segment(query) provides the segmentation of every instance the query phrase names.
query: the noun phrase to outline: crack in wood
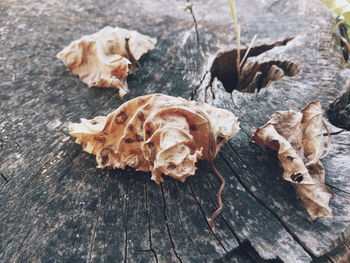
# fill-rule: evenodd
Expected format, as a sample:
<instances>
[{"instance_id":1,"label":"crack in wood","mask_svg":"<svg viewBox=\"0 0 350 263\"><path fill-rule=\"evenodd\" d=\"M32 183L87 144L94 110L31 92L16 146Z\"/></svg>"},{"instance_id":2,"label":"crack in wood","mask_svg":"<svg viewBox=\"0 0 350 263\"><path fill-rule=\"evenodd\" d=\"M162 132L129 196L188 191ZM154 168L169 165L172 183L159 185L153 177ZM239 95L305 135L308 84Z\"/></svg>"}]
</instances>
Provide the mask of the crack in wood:
<instances>
[{"instance_id":1,"label":"crack in wood","mask_svg":"<svg viewBox=\"0 0 350 263\"><path fill-rule=\"evenodd\" d=\"M198 198L195 193L189 181L187 181L187 182L189 186L194 199L195 199L200 210L207 224L210 231L215 238L219 243L226 253L227 252L228 252L227 250L216 234L214 233L210 227L210 224L208 219L205 213L203 208L200 203ZM213 200L213 202L216 206L216 204Z\"/></svg>"},{"instance_id":2,"label":"crack in wood","mask_svg":"<svg viewBox=\"0 0 350 263\"><path fill-rule=\"evenodd\" d=\"M128 251L128 223L127 219L128 205L129 194L130 186L130 178L128 175L126 195L124 197L124 202L123 215L123 219L124 237L124 263L128 262L127 261Z\"/></svg>"},{"instance_id":3,"label":"crack in wood","mask_svg":"<svg viewBox=\"0 0 350 263\"><path fill-rule=\"evenodd\" d=\"M147 252L152 253L153 256L154 254L155 258L156 263L158 263L158 260L154 250L150 249L139 249L135 251L142 252Z\"/></svg>"},{"instance_id":4,"label":"crack in wood","mask_svg":"<svg viewBox=\"0 0 350 263\"><path fill-rule=\"evenodd\" d=\"M65 218L62 220L57 221L60 223L58 223L56 222L54 227L50 227L46 235L45 241L43 242L47 242L49 238L50 238L52 234L60 228L61 228L65 221ZM46 248L47 248L46 246L42 246L39 253L38 254L38 258L41 258L44 254Z\"/></svg>"},{"instance_id":5,"label":"crack in wood","mask_svg":"<svg viewBox=\"0 0 350 263\"><path fill-rule=\"evenodd\" d=\"M9 181L2 172L1 174L0 172L0 176L5 180L5 183L8 183Z\"/></svg>"},{"instance_id":6,"label":"crack in wood","mask_svg":"<svg viewBox=\"0 0 350 263\"><path fill-rule=\"evenodd\" d=\"M335 189L346 194L350 195L350 192L349 192L338 187L326 182L325 184L330 187Z\"/></svg>"},{"instance_id":7,"label":"crack in wood","mask_svg":"<svg viewBox=\"0 0 350 263\"><path fill-rule=\"evenodd\" d=\"M260 178L259 177L255 170L251 168L248 164L239 154L234 148L231 142L232 141L228 141L228 145L235 154L239 160L243 165L247 166L250 171L254 174L256 178ZM330 187L335 189L346 194L350 194L350 192L349 192L331 184L326 182L325 184ZM260 148L255 148L258 149L261 153L265 154L264 153ZM278 162L276 162L278 161L274 162L278 167L280 166Z\"/></svg>"},{"instance_id":8,"label":"crack in wood","mask_svg":"<svg viewBox=\"0 0 350 263\"><path fill-rule=\"evenodd\" d=\"M236 255L240 255L240 256L244 255L249 258L251 262L258 263L283 263L283 262L279 257L272 259L263 259L254 248L248 240L242 240L244 241L240 242L239 246L233 249L226 255L225 256L214 261L216 263L222 263L227 262Z\"/></svg>"},{"instance_id":9,"label":"crack in wood","mask_svg":"<svg viewBox=\"0 0 350 263\"><path fill-rule=\"evenodd\" d=\"M14 236L13 237L13 238L8 241L6 245L5 245L3 250L5 250L12 242L15 237L16 237L20 230L18 230ZM64 171L62 177L66 177L65 176L74 165L70 160L70 164L72 164L67 168L65 172ZM72 160L77 156L81 156L82 154L81 152L77 150L76 153L76 155L70 159ZM35 173L36 175L40 173L41 173L42 170L45 164L40 168L39 167L39 171ZM41 210L45 208L43 207L42 207ZM28 185L27 183L26 188Z\"/></svg>"},{"instance_id":10,"label":"crack in wood","mask_svg":"<svg viewBox=\"0 0 350 263\"><path fill-rule=\"evenodd\" d=\"M226 158L222 153L219 153L219 154L229 168L232 172L232 173L241 185L252 197L255 200L270 213L271 213L284 228L290 235L300 246L312 259L316 258L316 257L311 250L307 247L303 243L298 237L296 234L294 234L284 221L278 216L278 214L271 209L258 197L254 194L254 192L249 189L238 175L234 169L230 166L230 164Z\"/></svg>"},{"instance_id":11,"label":"crack in wood","mask_svg":"<svg viewBox=\"0 0 350 263\"><path fill-rule=\"evenodd\" d=\"M153 247L152 242L151 227L151 223L149 210L148 203L148 190L147 183L145 180L144 184L145 198L145 203L147 214L148 227L149 245L149 249L146 251L149 251L153 253L156 263L158 263L158 257L156 252L154 248Z\"/></svg>"},{"instance_id":12,"label":"crack in wood","mask_svg":"<svg viewBox=\"0 0 350 263\"><path fill-rule=\"evenodd\" d=\"M0 137L0 148L4 148L7 143L9 144L13 144L17 146L19 148L21 148L21 145L16 141L15 140L8 142L3 139L3 137Z\"/></svg>"},{"instance_id":13,"label":"crack in wood","mask_svg":"<svg viewBox=\"0 0 350 263\"><path fill-rule=\"evenodd\" d=\"M166 201L163 188L162 183L160 183L161 190L163 202L163 210L166 226L168 234L172 247L172 249L176 258L177 258L180 263L182 263L182 261L177 252L175 246L171 233L167 217L166 208Z\"/></svg>"},{"instance_id":14,"label":"crack in wood","mask_svg":"<svg viewBox=\"0 0 350 263\"><path fill-rule=\"evenodd\" d=\"M207 70L202 77L199 84L195 86L192 90L190 100L194 100L194 96L198 93L197 92L203 83L207 74L210 72Z\"/></svg>"},{"instance_id":15,"label":"crack in wood","mask_svg":"<svg viewBox=\"0 0 350 263\"><path fill-rule=\"evenodd\" d=\"M41 173L42 173L46 165L54 159L56 157L51 157L42 165L41 165L37 171L38 172L34 172L33 175L35 177L36 177ZM23 189L30 188L28 187L31 182L29 179L26 184L22 187L25 188Z\"/></svg>"},{"instance_id":16,"label":"crack in wood","mask_svg":"<svg viewBox=\"0 0 350 263\"><path fill-rule=\"evenodd\" d=\"M99 223L100 219L100 210L101 202L99 198L99 203L97 207L97 213L95 217L95 219L92 226L91 233L91 237L88 244L88 253L87 257L88 259L88 263L94 262L93 261L92 255L95 243L97 233L96 229Z\"/></svg>"},{"instance_id":17,"label":"crack in wood","mask_svg":"<svg viewBox=\"0 0 350 263\"><path fill-rule=\"evenodd\" d=\"M28 238L33 226L32 224L24 238L23 239L19 247L15 253L13 255L10 260L10 262L16 262L18 257L20 256L20 253L27 239Z\"/></svg>"},{"instance_id":18,"label":"crack in wood","mask_svg":"<svg viewBox=\"0 0 350 263\"><path fill-rule=\"evenodd\" d=\"M274 262L283 262L279 259L277 259L267 260L263 259L258 253L251 245L251 243L247 240L241 240L236 232L222 214L219 214L220 217L231 232L235 238L238 243L239 246L230 251L227 252L229 253L222 258L228 259L226 257L234 251L240 251L240 253L244 252L252 261L256 263L261 262L261 263ZM215 189L215 185L204 170L204 168L200 164L200 169L205 176L206 176L207 180L212 187L214 189ZM215 201L210 194L210 198L213 205L217 205ZM218 260L215 260L215 262L221 262L219 258ZM247 247L251 247L248 250Z\"/></svg>"},{"instance_id":19,"label":"crack in wood","mask_svg":"<svg viewBox=\"0 0 350 263\"><path fill-rule=\"evenodd\" d=\"M21 148L21 146L17 141L13 141L16 146L20 148Z\"/></svg>"},{"instance_id":20,"label":"crack in wood","mask_svg":"<svg viewBox=\"0 0 350 263\"><path fill-rule=\"evenodd\" d=\"M320 261L319 260L325 259L329 261L331 263L340 263L338 262L335 262L330 256L326 255L322 256L324 257L317 258L312 261L312 263L316 263ZM340 262L341 263L346 263L344 262Z\"/></svg>"},{"instance_id":21,"label":"crack in wood","mask_svg":"<svg viewBox=\"0 0 350 263\"><path fill-rule=\"evenodd\" d=\"M228 145L231 149L240 162L249 169L256 178L259 179L259 176L254 169L252 169L250 165L245 161L235 149L230 141L229 140ZM257 147L256 149L262 154L266 154L266 152L262 152L264 151L262 149ZM278 167L280 166L278 162L277 161L273 161L274 164ZM263 183L266 185L268 185L265 182Z\"/></svg>"},{"instance_id":22,"label":"crack in wood","mask_svg":"<svg viewBox=\"0 0 350 263\"><path fill-rule=\"evenodd\" d=\"M200 249L198 245L194 242L190 235L188 235L188 231L182 227L182 223L181 226L183 230L186 234L186 236L190 239L192 243L197 249L197 251L201 254L199 255L203 255L203 254ZM183 204L183 203L179 197L178 199L179 204L180 202L180 207L183 212L185 210ZM174 182L175 186L175 187L177 190L177 192L180 192L179 189L177 182Z\"/></svg>"}]
</instances>

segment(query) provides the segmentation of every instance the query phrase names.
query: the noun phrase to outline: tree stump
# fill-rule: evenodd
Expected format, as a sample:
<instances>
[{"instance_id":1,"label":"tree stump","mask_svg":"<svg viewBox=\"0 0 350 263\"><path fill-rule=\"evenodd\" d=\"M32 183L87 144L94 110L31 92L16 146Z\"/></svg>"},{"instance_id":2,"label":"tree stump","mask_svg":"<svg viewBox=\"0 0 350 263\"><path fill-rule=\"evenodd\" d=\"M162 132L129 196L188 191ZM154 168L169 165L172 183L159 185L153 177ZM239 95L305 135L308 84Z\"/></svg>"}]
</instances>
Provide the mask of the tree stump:
<instances>
[{"instance_id":1,"label":"tree stump","mask_svg":"<svg viewBox=\"0 0 350 263\"><path fill-rule=\"evenodd\" d=\"M330 203L334 216L311 221L292 186L281 178L282 172L275 153L264 147L248 143L252 130L264 124L275 110L302 109L309 101L320 100L324 109L345 91L347 78L339 42L332 34L333 17L318 0L303 1L255 0L238 1L237 11L241 27L242 45L246 47L254 35L259 34L255 44L269 44L287 37L295 37L287 45L274 48L256 57L259 61L290 60L298 65L300 72L294 77L285 77L272 83L268 89L262 89L258 95L233 91L232 98L224 89L220 81L214 80L211 90L205 88L210 80L210 66L218 52L235 48L235 36L228 6L225 0L208 0L184 1L152 0L104 1L2 0L0 7L0 70L1 74L0 159L0 262L250 262L350 262L350 148L349 131L334 136L331 152L323 161L326 171L326 183L335 194ZM82 35L94 33L106 25L117 26L135 30L159 39L156 48L140 59L141 70L127 80L132 93L126 96L126 100L142 95L158 92L200 101L231 110L239 117L242 128L238 135L225 145L215 160L216 165L226 179L226 187L223 194L224 209L216 221L217 233L210 232L207 220L216 208L216 194L219 184L206 162L199 161L197 173L183 183L169 179L159 185L150 180L150 174L127 169L97 169L94 156L84 153L68 134L67 122L109 113L123 103L113 89L89 88L66 69L55 56L61 49Z\"/></svg>"}]
</instances>

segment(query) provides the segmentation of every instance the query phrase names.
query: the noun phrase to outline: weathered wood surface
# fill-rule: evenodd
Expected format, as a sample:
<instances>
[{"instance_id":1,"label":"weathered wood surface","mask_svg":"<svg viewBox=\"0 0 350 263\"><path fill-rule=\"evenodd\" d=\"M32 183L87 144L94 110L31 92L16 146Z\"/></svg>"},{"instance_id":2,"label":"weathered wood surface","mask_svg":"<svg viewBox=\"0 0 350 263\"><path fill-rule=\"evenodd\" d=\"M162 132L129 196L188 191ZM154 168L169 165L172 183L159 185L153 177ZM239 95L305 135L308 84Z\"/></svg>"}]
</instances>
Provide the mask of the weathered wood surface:
<instances>
[{"instance_id":1,"label":"weathered wood surface","mask_svg":"<svg viewBox=\"0 0 350 263\"><path fill-rule=\"evenodd\" d=\"M334 217L311 221L291 185L281 179L281 171L274 153L265 148L247 143L254 126L262 125L275 110L300 109L313 100L321 100L324 108L345 90L346 74L341 74L343 63L339 46L331 34L332 16L318 1L299 1L257 0L239 1L238 12L242 30L242 41L248 45L254 34L259 34L257 43L270 43L289 36L296 37L287 46L276 48L262 55L261 59L291 59L300 66L301 72L293 78L285 78L273 83L267 94L263 91L258 95L233 93L234 104L219 82L214 81L215 101L209 92L206 97L209 103L232 110L240 118L242 129L238 136L225 145L216 160L216 164L226 179L227 185L223 193L224 209L216 221L218 233L214 234L208 229L208 219L216 206L216 193L219 183L205 162L199 162L197 174L183 183L173 180L157 185L150 180L150 174L125 170L103 170L95 168L94 157L82 152L81 148L67 134L67 121L76 121L81 117L90 118L110 112L122 103L115 90L88 88L67 70L55 56L67 44L83 35L95 32L107 24L133 29L158 38L157 48L141 59L142 69L128 81L132 94L125 99L156 92L191 98L192 90L197 89L194 99L204 101L203 90L211 76L205 74L217 52L233 48L234 36L229 11L225 0L193 1L193 9L198 25L198 36L191 12L183 10L187 1L149 0L105 1L2 0L0 4L0 86L1 90L0 143L0 262L269 262L349 262L350 202L350 148L349 131L333 137L333 149L324 160L329 188L335 193L331 201Z\"/></svg>"}]
</instances>

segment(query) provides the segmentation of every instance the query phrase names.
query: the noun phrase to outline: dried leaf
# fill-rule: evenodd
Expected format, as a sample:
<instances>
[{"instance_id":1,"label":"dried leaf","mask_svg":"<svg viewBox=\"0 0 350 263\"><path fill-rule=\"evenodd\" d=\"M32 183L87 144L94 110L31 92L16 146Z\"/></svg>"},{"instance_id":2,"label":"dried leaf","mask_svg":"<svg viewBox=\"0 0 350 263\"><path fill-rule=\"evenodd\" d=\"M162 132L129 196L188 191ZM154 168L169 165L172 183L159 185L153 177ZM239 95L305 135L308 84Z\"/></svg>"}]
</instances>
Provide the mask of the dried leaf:
<instances>
[{"instance_id":1,"label":"dried leaf","mask_svg":"<svg viewBox=\"0 0 350 263\"><path fill-rule=\"evenodd\" d=\"M331 192L324 183L325 175L324 169L320 159L322 155L324 145L323 141L322 122L322 111L320 102L310 102L301 112L285 111L276 112L272 117L269 122L262 127L257 129L252 138L253 141L278 151L278 157L284 170L283 177L285 180L291 182L296 189L308 212L312 219L329 216L333 215L329 206L329 201L332 196Z\"/></svg>"},{"instance_id":2,"label":"dried leaf","mask_svg":"<svg viewBox=\"0 0 350 263\"><path fill-rule=\"evenodd\" d=\"M135 31L131 31L117 27L114 28L107 26L96 33L84 36L78 40L74 41L57 55L69 69L74 74L79 75L80 79L89 86L112 87L119 89L119 96L122 97L129 92L126 81L127 75L136 72L139 67L137 60L145 53L155 48L156 39L146 36Z\"/></svg>"},{"instance_id":3,"label":"dried leaf","mask_svg":"<svg viewBox=\"0 0 350 263\"><path fill-rule=\"evenodd\" d=\"M204 103L199 103L192 101L188 101L182 98L169 96L161 94L154 94L136 98L123 104L116 110L106 116L99 116L91 120L81 119L81 123L69 123L70 135L76 138L76 142L83 146L84 151L95 154L99 168L109 167L118 168L132 167L139 171L152 171L152 179L158 183L163 180L162 174L184 181L187 177L194 174L196 169L195 164L199 158L212 162L223 144L237 133L239 129L237 118L229 111L213 107Z\"/></svg>"}]
</instances>

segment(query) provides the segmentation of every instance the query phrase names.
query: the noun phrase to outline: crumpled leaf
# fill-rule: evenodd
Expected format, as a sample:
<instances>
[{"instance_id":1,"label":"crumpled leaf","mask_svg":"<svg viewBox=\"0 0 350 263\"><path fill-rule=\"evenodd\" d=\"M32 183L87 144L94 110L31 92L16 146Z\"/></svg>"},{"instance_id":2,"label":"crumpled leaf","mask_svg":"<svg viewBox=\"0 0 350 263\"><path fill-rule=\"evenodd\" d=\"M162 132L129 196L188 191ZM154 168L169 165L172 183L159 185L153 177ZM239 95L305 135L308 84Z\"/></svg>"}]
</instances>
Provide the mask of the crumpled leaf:
<instances>
[{"instance_id":1,"label":"crumpled leaf","mask_svg":"<svg viewBox=\"0 0 350 263\"><path fill-rule=\"evenodd\" d=\"M158 183L163 180L162 174L184 181L187 177L194 174L196 169L195 164L199 158L212 162L223 144L237 133L239 129L239 125L234 114L226 110L213 107L207 104L186 100L182 98L169 96L161 94L152 94L133 99L123 104L116 110L106 116L98 116L91 120L81 119L81 123L69 123L70 135L76 138L76 142L82 145L84 151L95 155L99 168L109 167L116 168L123 168L129 166L142 171L151 171L153 180Z\"/></svg>"},{"instance_id":2,"label":"crumpled leaf","mask_svg":"<svg viewBox=\"0 0 350 263\"><path fill-rule=\"evenodd\" d=\"M73 74L79 75L80 79L89 86L107 87L111 87L119 89L119 95L122 99L125 94L129 93L126 80L128 74L135 73L139 67L138 60L141 56L154 48L156 43L156 39L146 36L135 31L131 31L121 28L108 26L93 34L84 36L78 40L74 41L57 55Z\"/></svg>"},{"instance_id":3,"label":"crumpled leaf","mask_svg":"<svg viewBox=\"0 0 350 263\"><path fill-rule=\"evenodd\" d=\"M272 117L269 122L262 127L257 129L252 137L252 141L263 145L269 147L274 150L278 151L278 157L284 170L283 177L285 180L291 182L296 189L307 211L312 219L322 217L331 216L332 212L329 206L329 201L332 196L332 192L324 185L325 173L322 163L320 161L324 148L322 126L322 111L320 102L310 102L301 112L285 111L276 112Z\"/></svg>"}]
</instances>

